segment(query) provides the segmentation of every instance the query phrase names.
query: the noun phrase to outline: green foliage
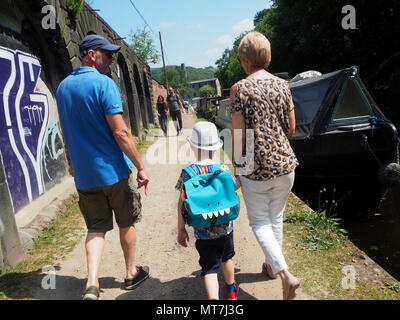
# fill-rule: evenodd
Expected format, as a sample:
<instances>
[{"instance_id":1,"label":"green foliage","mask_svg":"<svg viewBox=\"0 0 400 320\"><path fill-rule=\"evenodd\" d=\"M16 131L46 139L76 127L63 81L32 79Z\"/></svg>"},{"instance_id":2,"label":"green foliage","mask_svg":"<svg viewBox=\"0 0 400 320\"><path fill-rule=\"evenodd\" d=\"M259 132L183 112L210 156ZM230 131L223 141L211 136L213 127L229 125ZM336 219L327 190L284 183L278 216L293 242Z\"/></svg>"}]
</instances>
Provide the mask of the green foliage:
<instances>
[{"instance_id":1,"label":"green foliage","mask_svg":"<svg viewBox=\"0 0 400 320\"><path fill-rule=\"evenodd\" d=\"M168 85L173 87L178 94L182 96L187 95L188 95L194 92L190 85L186 71L182 68L178 66L167 66L166 69L167 77L168 81ZM164 80L160 82L164 83Z\"/></svg>"},{"instance_id":2,"label":"green foliage","mask_svg":"<svg viewBox=\"0 0 400 320\"><path fill-rule=\"evenodd\" d=\"M284 222L293 223L299 222L304 224L304 233L297 241L296 248L305 249L312 251L317 250L327 250L332 248L339 244L341 244L345 238L344 234L348 232L341 228L339 223L340 219L333 215L329 215L324 211L320 212L308 211L294 211L287 214L284 219Z\"/></svg>"},{"instance_id":3,"label":"green foliage","mask_svg":"<svg viewBox=\"0 0 400 320\"><path fill-rule=\"evenodd\" d=\"M134 52L141 58L147 62L156 63L160 60L160 55L153 42L153 40L150 36L150 31L145 28L141 29L137 27L136 32L131 31L129 37L130 41L130 45Z\"/></svg>"},{"instance_id":4,"label":"green foliage","mask_svg":"<svg viewBox=\"0 0 400 320\"><path fill-rule=\"evenodd\" d=\"M205 68L196 68L188 66L187 65L186 70L186 71L188 79L189 82L199 80L209 79L215 77L215 73L217 69L210 66ZM163 84L164 80L163 68L151 68L151 76L159 82ZM169 66L166 67L169 68Z\"/></svg>"},{"instance_id":5,"label":"green foliage","mask_svg":"<svg viewBox=\"0 0 400 320\"><path fill-rule=\"evenodd\" d=\"M67 0L66 2L67 8L69 11L75 15L76 15L83 9L85 2L85 0Z\"/></svg>"},{"instance_id":6,"label":"green foliage","mask_svg":"<svg viewBox=\"0 0 400 320\"><path fill-rule=\"evenodd\" d=\"M351 4L356 8L356 29L343 29L341 23L344 16L341 11L348 2L344 0L330 1L328 6L325 1L313 0L296 1L292 0L274 0L271 8L262 10L256 13L254 18L255 30L264 34L270 40L272 58L268 71L273 73L287 71L292 77L301 72L309 70L315 70L326 73L356 65L360 67L360 75L374 98L389 118L394 120L394 124L400 127L400 112L396 102L400 99L400 93L398 89L400 82L400 23L400 2L396 0L389 0L381 2L368 2L364 0L354 0ZM236 42L232 49L225 50L221 58L216 62L218 66L217 76L223 88L228 88L243 77L243 71L238 67L236 47Z\"/></svg>"},{"instance_id":7,"label":"green foliage","mask_svg":"<svg viewBox=\"0 0 400 320\"><path fill-rule=\"evenodd\" d=\"M240 42L244 35L245 34L241 34L235 41L232 49L225 49L221 58L216 61L217 66L218 68L215 74L219 80L221 84L222 88L228 88L232 86L236 82L246 77L246 75L240 63L237 58L238 56L238 49Z\"/></svg>"},{"instance_id":8,"label":"green foliage","mask_svg":"<svg viewBox=\"0 0 400 320\"><path fill-rule=\"evenodd\" d=\"M212 97L216 95L216 89L213 87L209 85L205 85L201 87L200 87L199 91L200 97Z\"/></svg>"}]
</instances>

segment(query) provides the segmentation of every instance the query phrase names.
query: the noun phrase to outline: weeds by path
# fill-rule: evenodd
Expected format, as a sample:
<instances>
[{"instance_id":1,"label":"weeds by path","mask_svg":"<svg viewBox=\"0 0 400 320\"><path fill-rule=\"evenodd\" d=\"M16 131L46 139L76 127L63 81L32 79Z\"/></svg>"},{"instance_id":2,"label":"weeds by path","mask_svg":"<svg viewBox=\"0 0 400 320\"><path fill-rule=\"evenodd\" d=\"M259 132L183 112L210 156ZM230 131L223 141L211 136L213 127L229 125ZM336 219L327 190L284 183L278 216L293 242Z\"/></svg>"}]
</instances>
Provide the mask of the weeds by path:
<instances>
[{"instance_id":1,"label":"weeds by path","mask_svg":"<svg viewBox=\"0 0 400 320\"><path fill-rule=\"evenodd\" d=\"M308 294L316 299L343 300L400 300L399 284L390 280L378 279L366 262L360 258L364 253L348 240L346 233L340 226L340 218L328 215L324 212L314 212L306 209L297 198L291 197L288 203L284 222L284 246L285 256L291 269L300 280L302 289Z\"/></svg>"},{"instance_id":2,"label":"weeds by path","mask_svg":"<svg viewBox=\"0 0 400 320\"><path fill-rule=\"evenodd\" d=\"M77 204L78 197L75 193L66 202L66 212L60 211L60 216L43 230L42 234L36 240L32 249L27 252L24 260L16 266L7 270L0 275L0 299L28 299L32 298L31 289L41 285L41 281L45 274L42 274L42 268L50 265L55 267L55 261L63 258L74 249L77 244L85 234L84 221Z\"/></svg>"}]
</instances>

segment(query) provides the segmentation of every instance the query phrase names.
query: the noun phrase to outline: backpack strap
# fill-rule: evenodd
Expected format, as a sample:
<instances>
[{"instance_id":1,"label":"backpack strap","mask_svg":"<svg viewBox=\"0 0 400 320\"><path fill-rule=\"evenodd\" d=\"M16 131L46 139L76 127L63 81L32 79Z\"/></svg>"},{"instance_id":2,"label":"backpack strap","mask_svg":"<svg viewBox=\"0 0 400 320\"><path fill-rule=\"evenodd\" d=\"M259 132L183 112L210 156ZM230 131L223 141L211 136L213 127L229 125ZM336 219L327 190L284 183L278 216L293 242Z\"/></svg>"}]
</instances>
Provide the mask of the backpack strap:
<instances>
[{"instance_id":1,"label":"backpack strap","mask_svg":"<svg viewBox=\"0 0 400 320\"><path fill-rule=\"evenodd\" d=\"M195 177L196 175L197 177L197 174L195 170L190 166L188 166L183 169L190 177L191 178Z\"/></svg>"},{"instance_id":2,"label":"backpack strap","mask_svg":"<svg viewBox=\"0 0 400 320\"><path fill-rule=\"evenodd\" d=\"M196 171L194 170L192 166L188 166L183 169L183 170L192 178L198 175ZM212 173L212 174L219 170L223 163L219 162L214 164L213 165L212 169L210 173Z\"/></svg>"},{"instance_id":3,"label":"backpack strap","mask_svg":"<svg viewBox=\"0 0 400 320\"><path fill-rule=\"evenodd\" d=\"M210 173L214 173L218 170L219 170L222 165L222 162L218 162L214 164L212 170L212 172Z\"/></svg>"}]
</instances>

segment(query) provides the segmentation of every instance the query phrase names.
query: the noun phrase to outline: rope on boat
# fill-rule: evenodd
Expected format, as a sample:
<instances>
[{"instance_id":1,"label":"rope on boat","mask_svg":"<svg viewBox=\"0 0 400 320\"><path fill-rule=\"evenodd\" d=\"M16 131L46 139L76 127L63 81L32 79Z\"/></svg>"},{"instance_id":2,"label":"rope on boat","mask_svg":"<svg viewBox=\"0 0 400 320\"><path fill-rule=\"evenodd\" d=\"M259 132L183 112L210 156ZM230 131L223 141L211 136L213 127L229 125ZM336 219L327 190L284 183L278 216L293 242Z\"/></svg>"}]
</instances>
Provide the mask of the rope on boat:
<instances>
[{"instance_id":1,"label":"rope on boat","mask_svg":"<svg viewBox=\"0 0 400 320\"><path fill-rule=\"evenodd\" d=\"M382 167L382 163L381 162L376 155L372 149L368 141L368 137L365 135L363 135L364 143L368 148L368 149L370 152L374 157L378 163L380 167Z\"/></svg>"},{"instance_id":2,"label":"rope on boat","mask_svg":"<svg viewBox=\"0 0 400 320\"><path fill-rule=\"evenodd\" d=\"M370 116L372 117L369 117L369 121L371 124L371 135L373 138L374 134L374 130L376 125L382 123L387 123L391 125L393 125L393 124L389 119L385 118L378 118L374 116ZM373 151L370 145L369 145L367 136L363 136L365 145L367 145L368 148L371 153L377 161L378 162L381 167L383 165L382 164L379 160L376 155ZM399 136L397 137L398 143L398 144L396 148L396 154L394 160L395 163L399 163L399 152L400 138Z\"/></svg>"}]
</instances>

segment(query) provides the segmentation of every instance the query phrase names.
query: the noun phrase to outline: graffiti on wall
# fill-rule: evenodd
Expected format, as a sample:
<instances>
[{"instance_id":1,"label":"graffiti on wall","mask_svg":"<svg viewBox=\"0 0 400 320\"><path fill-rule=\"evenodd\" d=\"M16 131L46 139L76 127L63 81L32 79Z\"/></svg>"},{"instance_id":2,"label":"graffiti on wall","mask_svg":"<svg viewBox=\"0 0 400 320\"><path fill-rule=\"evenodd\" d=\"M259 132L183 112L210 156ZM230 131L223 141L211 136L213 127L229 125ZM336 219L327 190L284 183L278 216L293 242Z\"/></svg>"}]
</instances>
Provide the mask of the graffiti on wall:
<instances>
[{"instance_id":1,"label":"graffiti on wall","mask_svg":"<svg viewBox=\"0 0 400 320\"><path fill-rule=\"evenodd\" d=\"M21 208L45 192L45 175L49 173L43 158L46 154L53 159L57 159L64 151L61 144L56 145L57 136L61 143L61 136L57 127L49 118L50 109L48 93L42 91L38 86L38 82L44 83L40 78L41 66L39 59L33 55L16 50L0 47L0 150L7 182L15 214Z\"/></svg>"}]
</instances>

